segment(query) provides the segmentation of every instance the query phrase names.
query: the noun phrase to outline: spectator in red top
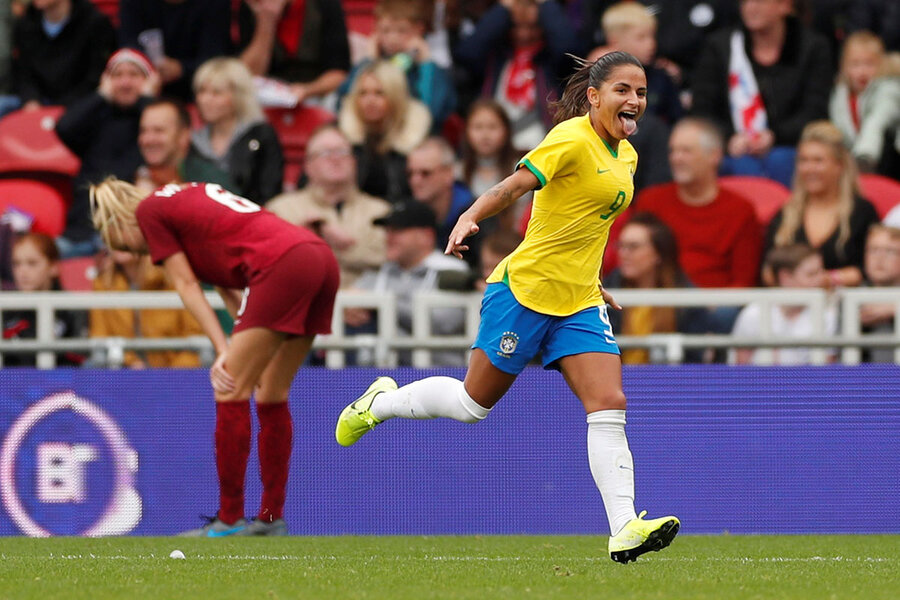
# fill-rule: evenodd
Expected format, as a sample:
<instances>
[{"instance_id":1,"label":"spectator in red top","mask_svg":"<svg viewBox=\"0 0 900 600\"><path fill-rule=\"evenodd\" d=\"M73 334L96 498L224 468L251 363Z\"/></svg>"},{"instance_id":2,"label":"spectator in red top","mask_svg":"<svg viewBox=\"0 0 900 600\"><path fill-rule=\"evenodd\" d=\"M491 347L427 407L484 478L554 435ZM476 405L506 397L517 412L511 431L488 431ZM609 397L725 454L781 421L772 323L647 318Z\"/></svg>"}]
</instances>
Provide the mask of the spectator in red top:
<instances>
[{"instance_id":1,"label":"spectator in red top","mask_svg":"<svg viewBox=\"0 0 900 600\"><path fill-rule=\"evenodd\" d=\"M90 189L94 225L109 248L150 255L153 262L162 265L184 303L213 343L217 356L210 373L216 402L215 448L220 490L220 509L207 525L183 534L204 537L235 535L286 535L287 529L283 516L293 426L287 402L290 385L318 333L329 333L339 278L338 264L326 243L308 230L293 225L214 184L169 184L148 196L132 184L110 178ZM258 442L263 493L258 519L248 525L244 518L244 483L251 439L249 399L254 392L260 427ZM202 290L200 280L217 286L235 322L230 343Z\"/></svg>"},{"instance_id":2,"label":"spectator in red top","mask_svg":"<svg viewBox=\"0 0 900 600\"><path fill-rule=\"evenodd\" d=\"M700 287L751 287L756 285L762 241L762 229L748 200L719 187L716 175L723 155L723 143L717 128L712 123L694 118L681 120L672 132L669 142L669 161L673 177L673 183L650 187L641 192L636 202L639 210L654 213L673 230L678 244L682 267L693 283Z\"/></svg>"}]
</instances>

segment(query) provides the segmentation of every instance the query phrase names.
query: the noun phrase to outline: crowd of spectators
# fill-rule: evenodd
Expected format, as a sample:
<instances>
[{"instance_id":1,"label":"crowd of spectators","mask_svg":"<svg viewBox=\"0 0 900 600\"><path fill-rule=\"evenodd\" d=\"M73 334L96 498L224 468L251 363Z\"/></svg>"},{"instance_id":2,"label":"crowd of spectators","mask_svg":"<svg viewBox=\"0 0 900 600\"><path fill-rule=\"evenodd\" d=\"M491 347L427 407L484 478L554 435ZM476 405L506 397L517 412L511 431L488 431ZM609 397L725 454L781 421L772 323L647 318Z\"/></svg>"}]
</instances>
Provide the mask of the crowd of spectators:
<instances>
[{"instance_id":1,"label":"crowd of spectators","mask_svg":"<svg viewBox=\"0 0 900 600\"><path fill-rule=\"evenodd\" d=\"M167 289L152 265L106 252L91 225L87 185L112 175L150 190L172 182L211 181L317 233L331 245L341 265L342 288L398 293L399 332L410 333L411 293L421 289L483 289L483 275L522 239L530 209L530 195L482 225L463 263L440 254L458 217L477 197L506 176L551 127L554 103L578 57L595 58L611 50L629 51L646 66L649 107L631 141L640 155L633 206L616 224L608 246L602 280L610 288L894 286L900 284L900 211L880 222L894 200L866 198L859 175L900 179L900 3L892 0L624 0L372 0L367 11L372 27L357 25L338 0L121 0L112 19L89 0L0 0L0 114L63 106L54 130L82 165L72 183L64 229L50 249L41 233L21 231L9 248L0 248L0 272L13 276L3 286L23 290L56 289L55 268L60 259L94 255L99 267L94 289ZM614 331L629 335L670 332L753 333L760 307L667 310L634 306L615 316ZM179 314L147 315L92 311L86 323L65 322L65 335L192 335L196 326ZM286 181L286 139L271 110L287 110L300 121L311 107L328 111L333 122L307 132L300 180ZM782 184L786 203L763 222L754 195L722 184L729 177L761 177ZM770 317L785 333L809 334L809 316L785 306ZM892 329L893 306L865 306L861 322L871 332ZM195 365L197 356L172 354L128 357L128 366ZM432 320L437 334L462 334L462 313L447 310ZM24 315L3 313L4 338L31 336ZM345 316L350 330L365 333L375 325L369 311L349 310ZM42 281L24 283L25 254L41 265ZM626 351L626 363L656 362L651 351ZM809 360L803 349L779 354L787 363ZM434 355L438 363L458 364L459 354ZM739 351L731 360L753 363L753 352ZM28 198L16 198L16 210L28 214ZM884 352L872 351L868 359L891 360ZM710 359L709 353L696 353L686 360Z\"/></svg>"}]
</instances>

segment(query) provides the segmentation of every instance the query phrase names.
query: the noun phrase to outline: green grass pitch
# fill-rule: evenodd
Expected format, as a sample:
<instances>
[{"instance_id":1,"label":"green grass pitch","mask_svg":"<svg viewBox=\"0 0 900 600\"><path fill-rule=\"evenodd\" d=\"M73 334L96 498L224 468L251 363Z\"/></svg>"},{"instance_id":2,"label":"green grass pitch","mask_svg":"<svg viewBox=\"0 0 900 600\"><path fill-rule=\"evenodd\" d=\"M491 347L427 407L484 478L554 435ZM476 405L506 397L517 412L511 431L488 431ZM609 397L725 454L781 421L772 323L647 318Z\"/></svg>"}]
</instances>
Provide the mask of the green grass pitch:
<instances>
[{"instance_id":1,"label":"green grass pitch","mask_svg":"<svg viewBox=\"0 0 900 600\"><path fill-rule=\"evenodd\" d=\"M836 536L688 536L677 537L672 546L662 552L647 554L629 565L614 564L605 553L606 537L570 536L378 537L312 537L204 539L170 538L47 539L0 538L0 598L50 600L55 598L100 600L129 598L266 599L497 599L560 598L741 600L745 599L868 600L900 598L900 535ZM175 548L184 552L186 560L168 558Z\"/></svg>"}]
</instances>

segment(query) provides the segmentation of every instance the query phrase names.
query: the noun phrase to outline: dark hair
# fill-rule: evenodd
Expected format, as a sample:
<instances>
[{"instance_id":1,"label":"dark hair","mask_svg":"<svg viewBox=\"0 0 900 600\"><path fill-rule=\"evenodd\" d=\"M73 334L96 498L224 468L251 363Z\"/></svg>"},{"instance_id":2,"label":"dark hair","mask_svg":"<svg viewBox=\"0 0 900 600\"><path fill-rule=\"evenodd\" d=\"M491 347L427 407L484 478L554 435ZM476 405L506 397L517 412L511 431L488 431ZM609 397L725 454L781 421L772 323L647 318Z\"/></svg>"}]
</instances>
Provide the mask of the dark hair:
<instances>
[{"instance_id":1,"label":"dark hair","mask_svg":"<svg viewBox=\"0 0 900 600\"><path fill-rule=\"evenodd\" d=\"M807 244L803 243L794 243L786 245L774 247L767 253L764 262L765 267L771 270L771 273L777 278L778 273L783 270L787 270L791 272L795 271L802 262L811 256L818 255L819 251Z\"/></svg>"},{"instance_id":2,"label":"dark hair","mask_svg":"<svg viewBox=\"0 0 900 600\"><path fill-rule=\"evenodd\" d=\"M192 129L192 118L184 102L178 99L169 97L160 97L149 102L144 106L144 111L152 107L161 106L170 106L175 110L178 123L183 129Z\"/></svg>"},{"instance_id":3,"label":"dark hair","mask_svg":"<svg viewBox=\"0 0 900 600\"><path fill-rule=\"evenodd\" d=\"M640 61L631 54L621 51L613 51L600 56L597 60L591 63L581 58L570 55L580 68L568 78L563 94L559 101L552 103L551 109L555 110L554 119L554 125L568 119L586 114L590 108L586 94L588 87L599 88L601 84L607 81L615 68L624 65L633 65L645 69Z\"/></svg>"},{"instance_id":4,"label":"dark hair","mask_svg":"<svg viewBox=\"0 0 900 600\"><path fill-rule=\"evenodd\" d=\"M655 288L688 287L688 280L679 263L677 241L671 228L654 214L647 212L638 212L632 216L624 226L638 225L644 227L648 230L651 244L659 259L659 263L656 269L656 277ZM653 311L653 332L671 332L677 330L677 310L673 307L655 307ZM633 287L633 282L623 277L623 288Z\"/></svg>"},{"instance_id":5,"label":"dark hair","mask_svg":"<svg viewBox=\"0 0 900 600\"><path fill-rule=\"evenodd\" d=\"M489 110L501 121L505 130L505 141L499 151L498 166L502 173L512 173L521 154L512 146L512 126L508 115L502 105L491 99L479 99L472 104L467 114L464 129L468 129L469 122L475 113L480 110ZM463 166L463 180L469 186L477 166L477 158L468 140L466 130L462 137L462 146L461 150Z\"/></svg>"},{"instance_id":6,"label":"dark hair","mask_svg":"<svg viewBox=\"0 0 900 600\"><path fill-rule=\"evenodd\" d=\"M638 212L631 216L624 227L632 225L639 225L644 227L649 231L651 244L660 260L657 270L656 286L661 288L682 287L687 280L679 263L679 253L676 239L672 230L668 225L651 212ZM625 287L630 287L626 282Z\"/></svg>"}]
</instances>

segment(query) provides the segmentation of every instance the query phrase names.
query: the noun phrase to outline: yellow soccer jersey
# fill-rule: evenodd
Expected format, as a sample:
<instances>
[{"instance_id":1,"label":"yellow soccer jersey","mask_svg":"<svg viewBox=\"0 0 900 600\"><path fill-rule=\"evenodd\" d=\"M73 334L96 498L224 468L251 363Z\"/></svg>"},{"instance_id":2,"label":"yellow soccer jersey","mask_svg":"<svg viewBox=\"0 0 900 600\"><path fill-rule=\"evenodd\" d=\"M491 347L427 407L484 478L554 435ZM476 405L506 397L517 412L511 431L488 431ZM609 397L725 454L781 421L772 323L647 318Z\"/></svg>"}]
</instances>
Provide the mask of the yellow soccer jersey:
<instances>
[{"instance_id":1,"label":"yellow soccer jersey","mask_svg":"<svg viewBox=\"0 0 900 600\"><path fill-rule=\"evenodd\" d=\"M532 212L525 238L518 248L499 264L487 281L499 283L507 272L511 290L519 303L528 308L546 315L566 316L603 303L598 284L603 254L612 222L630 204L633 194L633 177L637 163L637 153L627 141L621 141L616 153L596 133L587 115L564 121L552 129L541 143L520 161L518 168L528 168L539 180L540 186L534 196Z\"/></svg>"}]
</instances>

